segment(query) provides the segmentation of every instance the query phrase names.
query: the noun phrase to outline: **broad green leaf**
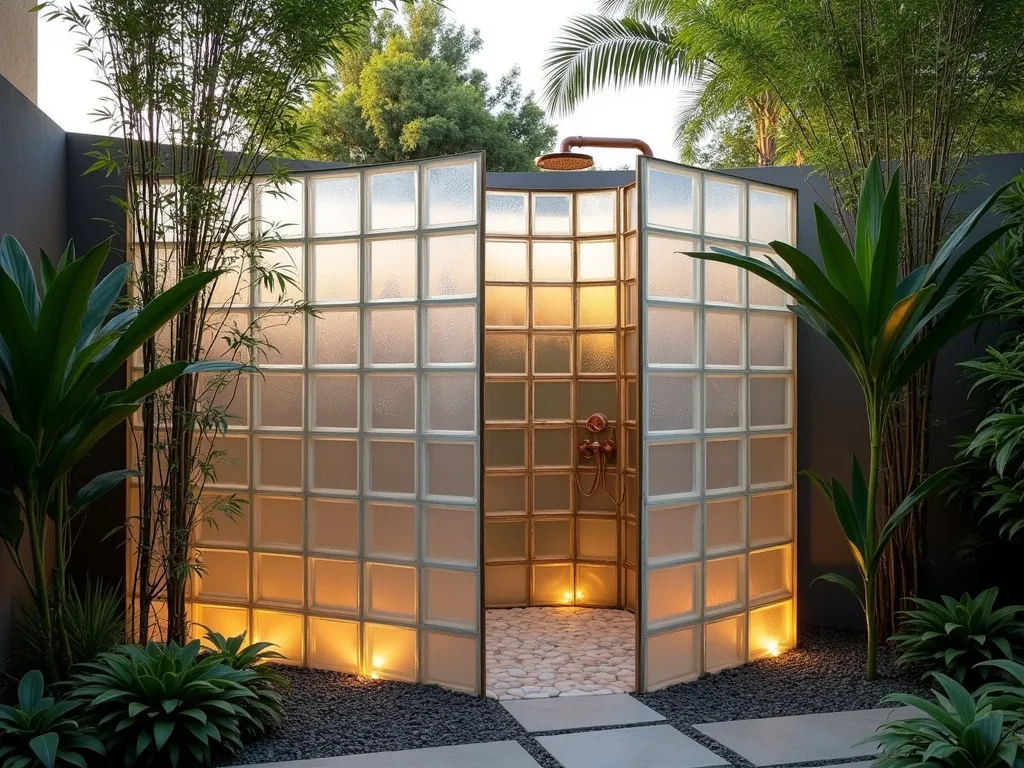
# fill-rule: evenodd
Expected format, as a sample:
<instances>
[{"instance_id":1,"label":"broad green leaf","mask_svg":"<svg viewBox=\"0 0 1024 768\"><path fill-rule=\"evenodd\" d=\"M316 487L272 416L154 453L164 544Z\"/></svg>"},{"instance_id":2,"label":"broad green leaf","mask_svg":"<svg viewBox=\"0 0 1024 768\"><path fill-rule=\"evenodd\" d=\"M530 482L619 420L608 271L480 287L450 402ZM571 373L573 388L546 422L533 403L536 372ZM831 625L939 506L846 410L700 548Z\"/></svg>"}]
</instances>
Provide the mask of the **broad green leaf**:
<instances>
[{"instance_id":1,"label":"broad green leaf","mask_svg":"<svg viewBox=\"0 0 1024 768\"><path fill-rule=\"evenodd\" d=\"M871 161L866 171L858 205L854 254L861 278L866 290L871 284L872 261L881 223L881 214L884 198L884 191L880 165L877 155Z\"/></svg>"},{"instance_id":2,"label":"broad green leaf","mask_svg":"<svg viewBox=\"0 0 1024 768\"><path fill-rule=\"evenodd\" d=\"M852 580L840 574L832 573L828 573L818 577L811 582L811 586L819 580L837 584L845 588L855 596L863 609L865 608L864 600L862 592L862 588L857 586Z\"/></svg>"},{"instance_id":3,"label":"broad green leaf","mask_svg":"<svg viewBox=\"0 0 1024 768\"><path fill-rule=\"evenodd\" d=\"M43 697L44 687L44 679L42 673L38 670L33 670L24 675L19 684L18 691L18 698L19 706L23 709L30 709L38 704Z\"/></svg>"},{"instance_id":4,"label":"broad green leaf","mask_svg":"<svg viewBox=\"0 0 1024 768\"><path fill-rule=\"evenodd\" d=\"M1008 188L1012 182L1008 182L999 188L977 208L968 215L949 236L938 250L928 269L927 279L935 279L945 266L947 261L961 248L963 243L969 235L989 210Z\"/></svg>"},{"instance_id":5,"label":"broad green leaf","mask_svg":"<svg viewBox=\"0 0 1024 768\"><path fill-rule=\"evenodd\" d=\"M0 240L0 268L18 288L32 324L36 323L40 309L38 290L30 259L18 240L10 235L4 235Z\"/></svg>"},{"instance_id":6,"label":"broad green leaf","mask_svg":"<svg viewBox=\"0 0 1024 768\"><path fill-rule=\"evenodd\" d=\"M32 751L45 768L54 768L56 761L58 748L60 739L58 734L54 732L47 732L31 739L29 745Z\"/></svg>"},{"instance_id":7,"label":"broad green leaf","mask_svg":"<svg viewBox=\"0 0 1024 768\"><path fill-rule=\"evenodd\" d=\"M44 298L49 287L56 275L56 271L53 264L45 250L40 247L39 252L40 265L41 293Z\"/></svg>"},{"instance_id":8,"label":"broad green leaf","mask_svg":"<svg viewBox=\"0 0 1024 768\"><path fill-rule=\"evenodd\" d=\"M814 209L819 247L829 278L833 285L849 299L860 316L866 316L867 306L865 287L861 280L855 259L847 243L826 212L815 203Z\"/></svg>"},{"instance_id":9,"label":"broad green leaf","mask_svg":"<svg viewBox=\"0 0 1024 768\"><path fill-rule=\"evenodd\" d=\"M882 204L880 221L872 259L870 286L868 296L868 314L867 325L871 336L875 336L892 309L899 271L901 218L900 213L900 169L898 166L892 173L889 185Z\"/></svg>"},{"instance_id":10,"label":"broad green leaf","mask_svg":"<svg viewBox=\"0 0 1024 768\"><path fill-rule=\"evenodd\" d=\"M869 565L873 567L881 553L885 548L889 539L910 512L929 495L940 488L945 487L950 477L956 472L961 470L960 465L951 465L931 474L911 491L897 508L891 512L888 518L878 534L878 543L872 561Z\"/></svg>"},{"instance_id":11,"label":"broad green leaf","mask_svg":"<svg viewBox=\"0 0 1024 768\"><path fill-rule=\"evenodd\" d=\"M901 300L894 305L878 332L871 355L868 373L875 378L884 369L892 365L892 353L894 349L899 353L896 345L906 327L911 324L919 308L924 307L936 289L933 284Z\"/></svg>"},{"instance_id":12,"label":"broad green leaf","mask_svg":"<svg viewBox=\"0 0 1024 768\"><path fill-rule=\"evenodd\" d=\"M68 507L68 514L74 514L105 495L112 490L128 477L140 476L140 471L132 469L112 470L98 475L81 487Z\"/></svg>"},{"instance_id":13,"label":"broad green leaf","mask_svg":"<svg viewBox=\"0 0 1024 768\"><path fill-rule=\"evenodd\" d=\"M107 274L94 289L90 298L87 311L83 319L81 330L81 336L77 347L82 348L91 340L95 332L103 325L123 291L130 269L130 264L120 264ZM107 246L109 250L109 240Z\"/></svg>"}]
</instances>

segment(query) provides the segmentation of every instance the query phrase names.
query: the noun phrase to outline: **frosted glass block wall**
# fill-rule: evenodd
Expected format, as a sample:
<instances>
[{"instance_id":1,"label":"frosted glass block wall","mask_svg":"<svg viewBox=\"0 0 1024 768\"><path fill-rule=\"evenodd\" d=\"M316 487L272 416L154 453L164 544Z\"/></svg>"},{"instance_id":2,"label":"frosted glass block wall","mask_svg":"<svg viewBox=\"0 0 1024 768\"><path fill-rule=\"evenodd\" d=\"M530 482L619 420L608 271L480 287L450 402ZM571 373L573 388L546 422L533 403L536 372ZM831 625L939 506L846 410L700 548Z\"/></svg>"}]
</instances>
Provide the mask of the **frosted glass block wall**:
<instances>
[{"instance_id":1,"label":"frosted glass block wall","mask_svg":"<svg viewBox=\"0 0 1024 768\"><path fill-rule=\"evenodd\" d=\"M716 246L764 259L770 240L795 243L795 195L788 191L642 157L639 169L639 269L643 286L640 324L642 456L641 648L638 683L648 691L786 650L795 643L794 572L794 391L795 324L785 294L741 269L682 255Z\"/></svg>"}]
</instances>

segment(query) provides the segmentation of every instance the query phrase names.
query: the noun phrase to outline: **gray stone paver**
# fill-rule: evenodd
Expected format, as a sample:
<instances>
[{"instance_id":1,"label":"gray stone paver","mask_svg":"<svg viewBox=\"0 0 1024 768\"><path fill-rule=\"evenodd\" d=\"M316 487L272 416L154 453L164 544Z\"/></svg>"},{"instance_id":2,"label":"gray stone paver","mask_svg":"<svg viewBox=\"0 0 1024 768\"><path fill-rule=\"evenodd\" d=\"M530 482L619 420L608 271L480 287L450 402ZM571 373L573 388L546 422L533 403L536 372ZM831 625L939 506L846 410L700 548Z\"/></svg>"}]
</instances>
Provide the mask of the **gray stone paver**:
<instances>
[{"instance_id":1,"label":"gray stone paver","mask_svg":"<svg viewBox=\"0 0 1024 768\"><path fill-rule=\"evenodd\" d=\"M728 762L668 724L655 725L537 737L542 746L566 768L708 768L712 766L729 766Z\"/></svg>"},{"instance_id":2,"label":"gray stone paver","mask_svg":"<svg viewBox=\"0 0 1024 768\"><path fill-rule=\"evenodd\" d=\"M501 703L528 732L534 733L656 722L665 720L664 716L654 711L631 696L623 695L601 695L595 696L546 698L518 701L506 701Z\"/></svg>"},{"instance_id":3,"label":"gray stone paver","mask_svg":"<svg viewBox=\"0 0 1024 768\"><path fill-rule=\"evenodd\" d=\"M525 749L514 741L501 741L367 754L328 758L259 764L244 768L478 768L483 765L489 768L538 768L537 764Z\"/></svg>"}]
</instances>

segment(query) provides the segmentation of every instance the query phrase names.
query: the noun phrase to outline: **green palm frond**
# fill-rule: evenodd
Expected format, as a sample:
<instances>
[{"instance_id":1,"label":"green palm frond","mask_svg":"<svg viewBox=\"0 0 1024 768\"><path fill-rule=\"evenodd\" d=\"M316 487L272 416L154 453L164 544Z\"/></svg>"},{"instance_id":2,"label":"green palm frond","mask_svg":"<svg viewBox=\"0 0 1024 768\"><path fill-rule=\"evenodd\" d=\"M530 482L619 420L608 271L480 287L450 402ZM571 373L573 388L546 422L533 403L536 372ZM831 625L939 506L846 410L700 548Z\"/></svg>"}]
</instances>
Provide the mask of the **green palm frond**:
<instances>
[{"instance_id":1,"label":"green palm frond","mask_svg":"<svg viewBox=\"0 0 1024 768\"><path fill-rule=\"evenodd\" d=\"M662 22L667 16L673 5L673 0L602 0L598 4L598 13L605 16L626 17L652 23Z\"/></svg>"}]
</instances>

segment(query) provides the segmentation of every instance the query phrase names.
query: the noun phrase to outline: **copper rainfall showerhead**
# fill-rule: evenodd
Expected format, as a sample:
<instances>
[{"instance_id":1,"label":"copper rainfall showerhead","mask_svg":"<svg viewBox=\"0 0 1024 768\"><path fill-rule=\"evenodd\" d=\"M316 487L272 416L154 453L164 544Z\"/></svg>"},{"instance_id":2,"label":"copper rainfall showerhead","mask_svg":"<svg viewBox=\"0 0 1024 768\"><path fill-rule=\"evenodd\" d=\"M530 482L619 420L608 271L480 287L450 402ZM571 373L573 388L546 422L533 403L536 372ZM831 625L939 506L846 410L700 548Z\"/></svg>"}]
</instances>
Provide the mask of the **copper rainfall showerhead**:
<instances>
[{"instance_id":1,"label":"copper rainfall showerhead","mask_svg":"<svg viewBox=\"0 0 1024 768\"><path fill-rule=\"evenodd\" d=\"M588 169L594 165L594 158L590 155L583 153L577 153L570 151L574 147L631 148L639 150L645 156L653 156L650 146L643 140L627 138L593 137L575 136L563 139L557 152L549 153L536 158L535 163L541 170L571 171Z\"/></svg>"}]
</instances>

